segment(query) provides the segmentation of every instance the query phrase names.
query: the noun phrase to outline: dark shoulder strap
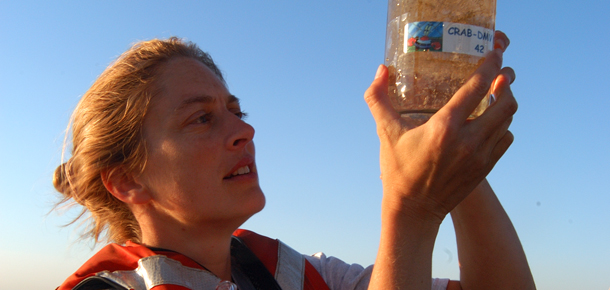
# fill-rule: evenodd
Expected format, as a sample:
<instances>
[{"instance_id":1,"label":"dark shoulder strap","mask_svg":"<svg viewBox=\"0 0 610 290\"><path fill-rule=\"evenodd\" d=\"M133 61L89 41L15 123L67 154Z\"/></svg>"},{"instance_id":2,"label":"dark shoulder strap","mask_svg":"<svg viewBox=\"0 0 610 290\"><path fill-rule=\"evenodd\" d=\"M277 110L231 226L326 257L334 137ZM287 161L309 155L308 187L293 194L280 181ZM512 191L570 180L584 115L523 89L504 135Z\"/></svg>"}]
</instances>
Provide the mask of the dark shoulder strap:
<instances>
[{"instance_id":1,"label":"dark shoulder strap","mask_svg":"<svg viewBox=\"0 0 610 290\"><path fill-rule=\"evenodd\" d=\"M83 280L75 286L72 290L129 290L122 286L111 280L101 277L96 276L92 276Z\"/></svg>"},{"instance_id":2,"label":"dark shoulder strap","mask_svg":"<svg viewBox=\"0 0 610 290\"><path fill-rule=\"evenodd\" d=\"M256 289L263 290L281 290L281 288L275 279L273 275L269 272L265 266L247 246L237 237L233 237L231 244L231 248L232 264L239 268L240 271L245 274Z\"/></svg>"},{"instance_id":3,"label":"dark shoulder strap","mask_svg":"<svg viewBox=\"0 0 610 290\"><path fill-rule=\"evenodd\" d=\"M276 273L278 265L278 257L280 250L280 243L278 240L269 238L247 230L238 229L234 234L263 264L270 273ZM318 290L328 290L330 289L321 275L307 259L304 259L304 277L302 289L309 290L315 289ZM285 273L287 271L281 271Z\"/></svg>"}]
</instances>

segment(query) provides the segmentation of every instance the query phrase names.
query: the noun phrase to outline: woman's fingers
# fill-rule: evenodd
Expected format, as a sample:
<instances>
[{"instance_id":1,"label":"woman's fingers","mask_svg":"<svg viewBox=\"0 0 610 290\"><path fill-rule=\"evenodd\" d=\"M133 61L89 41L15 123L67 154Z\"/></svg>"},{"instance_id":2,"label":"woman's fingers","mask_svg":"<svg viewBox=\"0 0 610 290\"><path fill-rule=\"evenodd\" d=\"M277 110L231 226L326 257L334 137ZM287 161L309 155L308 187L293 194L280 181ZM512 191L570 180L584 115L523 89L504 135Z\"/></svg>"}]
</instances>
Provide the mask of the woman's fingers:
<instances>
[{"instance_id":1,"label":"woman's fingers","mask_svg":"<svg viewBox=\"0 0 610 290\"><path fill-rule=\"evenodd\" d=\"M378 131L379 132L386 130L389 125L393 121L400 118L399 114L396 112L391 103L388 94L388 70L386 66L380 65L375 76L375 78L371 85L364 94L364 98L377 125Z\"/></svg>"},{"instance_id":2,"label":"woman's fingers","mask_svg":"<svg viewBox=\"0 0 610 290\"><path fill-rule=\"evenodd\" d=\"M485 167L491 169L503 155L512 143L514 138L512 134L508 129L511 123L518 106L510 88L510 84L514 78L514 71L509 68L504 68L498 76L491 91L493 92L497 99L481 116L470 122L469 127L469 131L482 137L482 144L480 145L481 161L486 164Z\"/></svg>"},{"instance_id":3,"label":"woman's fingers","mask_svg":"<svg viewBox=\"0 0 610 290\"><path fill-rule=\"evenodd\" d=\"M481 101L485 95L487 95L493 81L500 71L502 64L502 50L496 49L487 54L486 59L473 75L454 95L449 101L438 113L460 121L465 121L471 114Z\"/></svg>"},{"instance_id":4,"label":"woman's fingers","mask_svg":"<svg viewBox=\"0 0 610 290\"><path fill-rule=\"evenodd\" d=\"M449 114L459 120L466 120L478 105L485 95L487 95L491 86L502 67L503 55L511 41L507 37L502 31L496 31L494 37L494 49L487 54L484 62L475 72L471 78L461 87L440 112L443 114Z\"/></svg>"},{"instance_id":5,"label":"woman's fingers","mask_svg":"<svg viewBox=\"0 0 610 290\"><path fill-rule=\"evenodd\" d=\"M515 73L511 68L507 67L502 69L500 73L496 78L493 86L490 92L496 97L496 101L480 116L471 122L472 125L475 130L480 131L483 136L490 136L495 133L501 136L504 135L504 132L497 132L503 129L505 122L515 114L518 108L518 105L513 95L510 85L515 78ZM505 131L509 128L506 126Z\"/></svg>"},{"instance_id":6,"label":"woman's fingers","mask_svg":"<svg viewBox=\"0 0 610 290\"><path fill-rule=\"evenodd\" d=\"M508 46L509 46L510 42L509 38L501 31L497 30L496 32L495 30L494 41L494 49L500 49L503 51L505 51Z\"/></svg>"},{"instance_id":7,"label":"woman's fingers","mask_svg":"<svg viewBox=\"0 0 610 290\"><path fill-rule=\"evenodd\" d=\"M507 83L502 84L501 82L499 85L498 80L494 81L494 85L492 88L492 93L497 93L495 92L503 87L501 86L508 86L512 84L516 78L516 75L514 71L511 67L505 67L500 71L500 75L496 78L497 80L501 75L506 81L507 79Z\"/></svg>"}]
</instances>

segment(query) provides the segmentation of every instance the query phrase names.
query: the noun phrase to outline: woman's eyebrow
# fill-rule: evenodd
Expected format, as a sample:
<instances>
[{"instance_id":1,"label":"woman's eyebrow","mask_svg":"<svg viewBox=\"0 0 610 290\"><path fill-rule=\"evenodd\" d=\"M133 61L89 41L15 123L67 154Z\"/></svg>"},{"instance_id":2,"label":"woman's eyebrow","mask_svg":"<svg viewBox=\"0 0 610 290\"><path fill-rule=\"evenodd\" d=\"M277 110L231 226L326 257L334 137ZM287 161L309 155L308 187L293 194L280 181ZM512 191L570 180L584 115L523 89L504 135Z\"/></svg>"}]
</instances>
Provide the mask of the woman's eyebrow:
<instances>
[{"instance_id":1,"label":"woman's eyebrow","mask_svg":"<svg viewBox=\"0 0 610 290\"><path fill-rule=\"evenodd\" d=\"M234 95L229 95L228 98L227 102L228 104L235 103L238 105L240 104L240 99L238 98Z\"/></svg>"},{"instance_id":2,"label":"woman's eyebrow","mask_svg":"<svg viewBox=\"0 0 610 290\"><path fill-rule=\"evenodd\" d=\"M190 105L198 103L203 104L212 104L216 102L216 98L213 97L208 95L197 95L199 96L194 96L186 99L180 103L174 111L179 111L184 109L190 106ZM238 106L240 102L240 99L233 95L229 95L227 98L227 103L229 104L236 103Z\"/></svg>"},{"instance_id":3,"label":"woman's eyebrow","mask_svg":"<svg viewBox=\"0 0 610 290\"><path fill-rule=\"evenodd\" d=\"M190 97L186 99L179 104L174 111L179 111L184 109L188 107L193 104L199 103L206 104L213 104L216 100L215 98L207 95L200 95L196 96Z\"/></svg>"}]
</instances>

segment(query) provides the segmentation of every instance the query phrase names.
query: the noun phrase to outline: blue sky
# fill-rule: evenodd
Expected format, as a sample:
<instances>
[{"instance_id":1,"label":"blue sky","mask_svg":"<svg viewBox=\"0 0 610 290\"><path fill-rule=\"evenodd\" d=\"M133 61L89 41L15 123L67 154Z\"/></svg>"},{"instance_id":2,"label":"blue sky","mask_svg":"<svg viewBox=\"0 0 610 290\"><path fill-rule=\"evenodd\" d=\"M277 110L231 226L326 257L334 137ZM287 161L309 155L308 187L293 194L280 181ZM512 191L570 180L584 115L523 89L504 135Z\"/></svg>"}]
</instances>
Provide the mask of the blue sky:
<instances>
[{"instance_id":1,"label":"blue sky","mask_svg":"<svg viewBox=\"0 0 610 290\"><path fill-rule=\"evenodd\" d=\"M247 222L245 227L269 236L279 238L303 253L324 252L352 263L372 264L378 244L381 190L378 161L378 143L372 118L362 97L383 58L387 2L370 0L312 1L225 1L0 1L0 168L0 289L53 289L92 254L91 243L78 241L79 226L61 227L77 212L49 213L57 197L51 184L51 175L60 161L64 133L72 110L93 81L114 58L138 40L176 36L187 38L211 54L225 74L231 92L240 98L256 131L257 159L261 185L267 196L267 208ZM610 2L597 0L537 1L498 1L496 28L505 31L512 41L504 59L518 74L512 89L520 105L511 129L517 140L488 177L519 233L539 289L608 289L610 285L610 196L608 192L610 177L610 126L608 122L610 58L605 51L610 45L610 33L603 28L610 11ZM457 253L449 217L442 227L436 243L433 276L458 279Z\"/></svg>"}]
</instances>

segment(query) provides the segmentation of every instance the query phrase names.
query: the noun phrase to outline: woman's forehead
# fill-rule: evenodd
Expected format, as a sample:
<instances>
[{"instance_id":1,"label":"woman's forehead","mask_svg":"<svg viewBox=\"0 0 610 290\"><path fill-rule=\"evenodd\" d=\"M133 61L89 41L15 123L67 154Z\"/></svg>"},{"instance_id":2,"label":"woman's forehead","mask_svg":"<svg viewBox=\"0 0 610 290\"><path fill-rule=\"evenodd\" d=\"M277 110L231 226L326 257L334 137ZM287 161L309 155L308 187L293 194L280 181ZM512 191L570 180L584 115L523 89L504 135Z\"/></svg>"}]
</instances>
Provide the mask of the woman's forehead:
<instances>
[{"instance_id":1,"label":"woman's forehead","mask_svg":"<svg viewBox=\"0 0 610 290\"><path fill-rule=\"evenodd\" d=\"M191 58L179 57L168 61L162 68L157 80L157 85L159 92L155 98L158 102L165 103L165 105L173 104L175 110L184 103L187 99L198 98L221 98L226 99L227 102L232 101L237 98L230 95L224 84L215 74L215 73L201 62Z\"/></svg>"},{"instance_id":2,"label":"woman's forehead","mask_svg":"<svg viewBox=\"0 0 610 290\"><path fill-rule=\"evenodd\" d=\"M214 86L218 86L225 88L224 84L214 72L204 64L196 59L185 57L177 57L170 60L162 66L158 79L161 85L168 86L179 84L183 85L187 84L191 85L198 84L202 84Z\"/></svg>"}]
</instances>

